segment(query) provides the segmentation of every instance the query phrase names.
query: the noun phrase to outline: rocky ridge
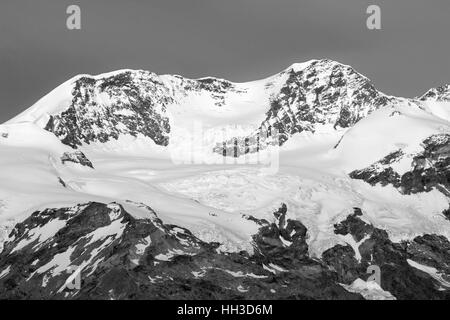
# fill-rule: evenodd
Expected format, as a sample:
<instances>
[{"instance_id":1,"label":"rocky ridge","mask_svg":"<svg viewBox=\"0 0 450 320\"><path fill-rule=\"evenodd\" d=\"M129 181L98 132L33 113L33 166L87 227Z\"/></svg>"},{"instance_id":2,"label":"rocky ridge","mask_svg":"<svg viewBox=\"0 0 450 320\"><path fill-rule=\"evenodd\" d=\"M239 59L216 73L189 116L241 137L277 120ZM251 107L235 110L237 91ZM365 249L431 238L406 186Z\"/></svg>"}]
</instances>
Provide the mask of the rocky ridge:
<instances>
[{"instance_id":1,"label":"rocky ridge","mask_svg":"<svg viewBox=\"0 0 450 320\"><path fill-rule=\"evenodd\" d=\"M359 242L358 253L350 246L337 245L323 253L322 259L311 258L308 253L307 229L300 221L286 219L287 206L283 205L273 215L272 221L246 217L260 226L258 233L253 236L254 252L223 253L217 250L219 243L207 243L198 239L186 229L163 223L152 209L142 204L130 203L148 209L148 219L136 219L127 212L122 205L115 203L106 204L92 202L69 208L49 209L36 212L13 229L0 256L0 299L233 299L362 299L363 295L344 289L355 281L368 278L367 267L376 263L381 269L381 287L399 299L448 299L447 287L450 268L450 243L443 237L432 235L420 236L409 242L392 243L384 230L375 228L361 219L362 212L358 209L345 220L335 225L335 234L350 235ZM66 284L74 269L80 271L80 288L73 288ZM418 269L418 265L434 268L437 272L435 276Z\"/></svg>"}]
</instances>

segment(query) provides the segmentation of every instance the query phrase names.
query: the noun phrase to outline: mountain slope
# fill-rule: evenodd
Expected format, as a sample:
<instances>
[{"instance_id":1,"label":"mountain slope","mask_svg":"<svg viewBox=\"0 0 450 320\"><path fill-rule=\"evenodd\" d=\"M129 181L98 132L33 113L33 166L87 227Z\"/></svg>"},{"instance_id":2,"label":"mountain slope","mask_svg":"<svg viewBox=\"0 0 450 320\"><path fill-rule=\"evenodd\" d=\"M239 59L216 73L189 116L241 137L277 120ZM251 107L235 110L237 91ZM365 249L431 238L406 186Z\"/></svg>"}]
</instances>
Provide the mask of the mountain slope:
<instances>
[{"instance_id":1,"label":"mountain slope","mask_svg":"<svg viewBox=\"0 0 450 320\"><path fill-rule=\"evenodd\" d=\"M235 138L218 144L215 151L220 152L224 143L228 155L232 155L236 143L238 151L236 156L250 152L255 152L260 147L248 142L257 140L259 135L262 140L274 130L278 133L277 142L281 145L293 135L305 131L314 132L323 126L329 126L333 129L350 127L373 111L390 104L396 103L396 99L385 95L377 90L369 80L350 67L330 60L315 60L306 64L295 64L285 71L287 78L278 92L272 95L269 108L266 112L266 117L257 130L251 136Z\"/></svg>"},{"instance_id":2,"label":"mountain slope","mask_svg":"<svg viewBox=\"0 0 450 320\"><path fill-rule=\"evenodd\" d=\"M396 299L374 283L372 291L358 290L367 267L373 258L378 265L386 268L382 285L401 298L428 298L443 299L449 296L441 288L450 286L444 279L430 276L419 269L423 260L432 259L439 271L447 275L449 269L441 270L442 261L449 262L445 251L437 251L434 246L439 245L449 251L450 245L447 239L437 237L417 238L409 243L397 244L390 242L385 232L366 224L358 217L362 213L357 210L344 221L334 227L336 233L351 236L362 243L356 253L348 246L335 246L324 253L323 261L314 260L309 257L305 238L307 230L300 222L286 219L287 209L285 205L274 213L275 221L270 222L249 217L261 226L253 238L256 254L250 255L244 252L226 255L216 251L218 243L206 243L193 236L188 230L176 226L163 224L151 208L145 207L152 214L150 219L135 219L121 206L117 204L88 203L71 208L49 209L36 213L14 228L5 247L5 258L0 263L0 294L1 298L136 299L187 299L225 299L293 299L361 299L360 293L366 297L388 299ZM67 281L72 273L80 275L79 287L71 288ZM401 245L407 247L407 254L401 249Z\"/></svg>"}]
</instances>

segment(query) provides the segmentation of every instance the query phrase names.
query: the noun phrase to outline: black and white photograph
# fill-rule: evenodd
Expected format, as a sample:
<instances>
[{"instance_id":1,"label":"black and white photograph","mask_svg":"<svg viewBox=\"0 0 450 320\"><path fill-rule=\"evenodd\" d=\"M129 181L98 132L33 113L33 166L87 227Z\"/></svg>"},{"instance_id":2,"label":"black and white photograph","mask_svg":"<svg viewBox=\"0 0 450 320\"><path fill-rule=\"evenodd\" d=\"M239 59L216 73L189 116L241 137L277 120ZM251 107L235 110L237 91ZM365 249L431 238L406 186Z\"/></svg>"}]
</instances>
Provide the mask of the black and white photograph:
<instances>
[{"instance_id":1,"label":"black and white photograph","mask_svg":"<svg viewBox=\"0 0 450 320\"><path fill-rule=\"evenodd\" d=\"M0 302L9 300L111 300L180 301L166 314L204 318L233 319L233 315L275 316L277 301L289 300L292 308L302 308L301 300L450 300L450 2L446 0L65 0L0 0ZM209 301L228 302L217 307L195 304Z\"/></svg>"}]
</instances>

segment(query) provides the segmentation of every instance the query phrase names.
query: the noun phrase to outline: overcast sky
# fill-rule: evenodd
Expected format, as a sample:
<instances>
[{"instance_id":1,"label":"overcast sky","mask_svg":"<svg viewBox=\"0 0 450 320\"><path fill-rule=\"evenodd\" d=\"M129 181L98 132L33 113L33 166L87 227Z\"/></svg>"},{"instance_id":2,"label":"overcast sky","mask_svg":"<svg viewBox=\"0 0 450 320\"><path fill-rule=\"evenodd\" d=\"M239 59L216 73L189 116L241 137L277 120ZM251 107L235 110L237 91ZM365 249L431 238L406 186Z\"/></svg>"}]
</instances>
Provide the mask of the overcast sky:
<instances>
[{"instance_id":1,"label":"overcast sky","mask_svg":"<svg viewBox=\"0 0 450 320\"><path fill-rule=\"evenodd\" d=\"M239 82L262 78L278 72L293 63L316 58L330 58L350 65L371 79L378 88L388 94L410 97L417 96L429 88L450 82L450 0L240 0L85 0L81 1L51 0L0 0L0 124L28 107L59 84L79 73L95 74L125 68L144 69L159 73L174 73L193 78L211 75ZM71 4L78 4L82 11L82 31L70 31L66 29L66 7ZM382 31L366 29L366 10L369 4L378 4L381 8Z\"/></svg>"}]
</instances>

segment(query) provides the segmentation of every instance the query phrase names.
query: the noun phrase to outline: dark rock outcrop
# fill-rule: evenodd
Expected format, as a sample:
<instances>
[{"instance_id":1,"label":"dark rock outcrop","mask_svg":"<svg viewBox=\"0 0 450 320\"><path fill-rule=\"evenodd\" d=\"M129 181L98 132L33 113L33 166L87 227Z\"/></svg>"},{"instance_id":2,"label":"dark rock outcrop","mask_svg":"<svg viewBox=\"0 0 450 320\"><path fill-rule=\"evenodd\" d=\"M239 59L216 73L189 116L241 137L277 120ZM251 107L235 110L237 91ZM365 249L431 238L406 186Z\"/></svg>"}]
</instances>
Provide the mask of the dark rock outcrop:
<instances>
[{"instance_id":1,"label":"dark rock outcrop","mask_svg":"<svg viewBox=\"0 0 450 320\"><path fill-rule=\"evenodd\" d=\"M358 278L367 279L367 267L377 264L381 270L381 287L399 299L450 299L448 288L427 273L411 265L409 261L435 268L445 280L450 270L450 243L445 237L434 235L425 235L408 242L393 243L386 232L361 220L362 212L358 208L343 221L335 225L336 234L351 236L359 242L360 260L351 246L337 245L324 252L321 259L311 258L308 253L307 229L301 222L287 218L287 207L283 204L270 221L246 216L261 227L253 237L254 252L220 252L218 243L202 241L185 228L164 224L152 209L142 204L130 203L148 211L148 219L135 219L118 203L106 204L91 202L70 208L50 209L36 212L13 229L0 256L0 299L362 299L360 295L346 290L343 285L350 284ZM80 270L80 287L70 287L67 283L74 270Z\"/></svg>"},{"instance_id":2,"label":"dark rock outcrop","mask_svg":"<svg viewBox=\"0 0 450 320\"><path fill-rule=\"evenodd\" d=\"M52 115L46 125L45 130L52 132L65 144L75 148L79 147L84 143L88 144L92 142L106 142L112 139L117 139L122 133L135 136L139 134L151 138L156 144L164 146L168 145L168 135L170 128L168 117L165 115L166 105L172 101L167 90L157 79L153 79L152 74L147 72L135 72L127 71L106 78L98 79L87 77L82 77L76 81L72 94L72 100L70 106L60 114ZM108 103L102 103L107 96Z\"/></svg>"},{"instance_id":3,"label":"dark rock outcrop","mask_svg":"<svg viewBox=\"0 0 450 320\"><path fill-rule=\"evenodd\" d=\"M61 159L62 165L66 162L71 162L80 164L80 165L89 167L93 169L94 169L92 162L86 157L84 153L78 150L74 152L66 152L62 155Z\"/></svg>"},{"instance_id":4,"label":"dark rock outcrop","mask_svg":"<svg viewBox=\"0 0 450 320\"><path fill-rule=\"evenodd\" d=\"M437 101L444 101L442 102L450 101L450 85L446 84L436 88L433 88L429 90L419 98L422 101L432 100Z\"/></svg>"},{"instance_id":5,"label":"dark rock outcrop","mask_svg":"<svg viewBox=\"0 0 450 320\"><path fill-rule=\"evenodd\" d=\"M401 150L394 152L367 168L353 171L349 174L351 178L363 180L373 185L380 184L384 186L389 184L395 187L404 194L410 194L422 192L429 192L435 188L450 197L450 134L437 134L429 137L422 142L423 151L413 155L407 155ZM401 161L405 157L411 158L411 168L406 172L399 174L392 168L392 164Z\"/></svg>"},{"instance_id":6,"label":"dark rock outcrop","mask_svg":"<svg viewBox=\"0 0 450 320\"><path fill-rule=\"evenodd\" d=\"M162 223L150 208L145 207L149 213L149 219L136 219L127 213L120 204L89 203L72 208L50 209L33 213L31 217L16 225L0 257L0 298L29 299L234 299L362 299L359 295L348 292L336 282L336 276L326 266L307 258L306 229L301 223L285 219L286 210L285 206L275 213L276 222L272 224L261 222L261 231L254 236L255 255L246 252L234 253L220 253L217 243L205 243L197 238L186 229ZM70 275L69 267L79 267L81 271L80 289L71 290L64 285ZM280 242L279 235L284 237L293 244L288 246Z\"/></svg>"},{"instance_id":7,"label":"dark rock outcrop","mask_svg":"<svg viewBox=\"0 0 450 320\"><path fill-rule=\"evenodd\" d=\"M360 219L361 211L355 207L355 213L335 226L335 234L351 235L356 242L363 241L359 245L358 250L361 257L360 262L356 258L356 254L351 246L336 245L323 253L322 260L337 272L339 281L348 285L358 278L365 279L369 277L367 270L369 266L377 265L381 271L381 287L392 294L398 299L450 299L450 287L443 288L442 284L437 281L427 273L412 266L408 261L409 259L422 265L435 268L443 274L444 278L450 276L448 266L450 255L449 247L450 243L444 236L426 235L417 237L410 241L395 243L390 240L387 231L374 227Z\"/></svg>"},{"instance_id":8,"label":"dark rock outcrop","mask_svg":"<svg viewBox=\"0 0 450 320\"><path fill-rule=\"evenodd\" d=\"M281 208L274 214L275 218L275 222L269 223L265 221L257 234L253 238L255 245L255 258L262 263L275 263L284 268L294 268L295 265L301 264L309 259L308 250L308 246L306 242L307 236L307 229L301 222L294 220L286 219L287 206L284 203Z\"/></svg>"}]
</instances>

